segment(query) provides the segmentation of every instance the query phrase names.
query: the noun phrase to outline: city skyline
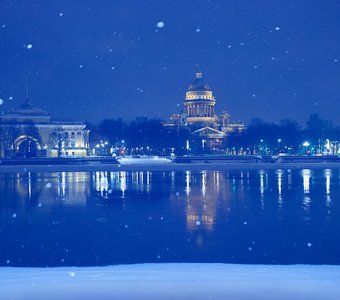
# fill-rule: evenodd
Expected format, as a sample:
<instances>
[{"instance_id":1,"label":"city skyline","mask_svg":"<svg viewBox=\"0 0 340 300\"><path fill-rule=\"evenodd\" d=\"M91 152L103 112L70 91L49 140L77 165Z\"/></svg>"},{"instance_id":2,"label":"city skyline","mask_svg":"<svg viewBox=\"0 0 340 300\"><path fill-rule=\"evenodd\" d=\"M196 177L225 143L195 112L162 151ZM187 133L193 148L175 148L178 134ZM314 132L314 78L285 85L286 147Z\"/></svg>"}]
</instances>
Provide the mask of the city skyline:
<instances>
[{"instance_id":1,"label":"city skyline","mask_svg":"<svg viewBox=\"0 0 340 300\"><path fill-rule=\"evenodd\" d=\"M216 112L230 111L235 121L243 120L246 124L255 116L270 122L290 118L304 125L310 114L318 112L323 118L340 123L336 107L340 96L339 83L340 59L338 55L340 46L340 23L336 14L340 7L338 1L285 1L264 1L259 5L250 1L189 1L165 1L161 3L154 1L118 1L102 4L87 0L79 2L60 1L56 4L24 1L3 1L0 5L0 47L1 81L0 86L1 112L18 106L25 100L25 75L29 74L29 97L31 102L57 118L96 121L105 118L132 119L139 116L168 120L171 113L181 110L186 91L198 69L204 73L206 81L216 96Z\"/></svg>"}]
</instances>

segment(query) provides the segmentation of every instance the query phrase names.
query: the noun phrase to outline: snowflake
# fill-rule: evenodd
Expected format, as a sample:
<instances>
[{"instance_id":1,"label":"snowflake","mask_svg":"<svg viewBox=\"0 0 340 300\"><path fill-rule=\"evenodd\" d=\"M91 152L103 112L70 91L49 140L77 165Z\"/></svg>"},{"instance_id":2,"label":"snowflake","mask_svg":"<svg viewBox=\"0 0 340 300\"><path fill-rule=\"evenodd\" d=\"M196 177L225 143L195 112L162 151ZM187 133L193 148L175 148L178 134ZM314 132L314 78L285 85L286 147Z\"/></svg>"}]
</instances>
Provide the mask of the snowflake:
<instances>
[{"instance_id":1,"label":"snowflake","mask_svg":"<svg viewBox=\"0 0 340 300\"><path fill-rule=\"evenodd\" d=\"M165 23L161 21L159 21L156 26L158 27L156 28L163 28L165 25Z\"/></svg>"}]
</instances>

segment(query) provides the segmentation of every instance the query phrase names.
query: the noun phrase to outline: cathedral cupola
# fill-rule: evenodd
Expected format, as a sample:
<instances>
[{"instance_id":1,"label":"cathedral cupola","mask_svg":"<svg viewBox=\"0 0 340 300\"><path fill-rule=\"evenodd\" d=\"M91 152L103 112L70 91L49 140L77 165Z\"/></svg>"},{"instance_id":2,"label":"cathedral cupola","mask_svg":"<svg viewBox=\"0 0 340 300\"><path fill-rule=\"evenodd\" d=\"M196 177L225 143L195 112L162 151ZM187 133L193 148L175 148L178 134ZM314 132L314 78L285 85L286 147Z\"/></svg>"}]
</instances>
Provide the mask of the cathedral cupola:
<instances>
[{"instance_id":1,"label":"cathedral cupola","mask_svg":"<svg viewBox=\"0 0 340 300\"><path fill-rule=\"evenodd\" d=\"M215 107L216 101L210 88L203 80L203 76L202 72L196 72L196 78L192 84L189 87L186 93L184 104L184 111L187 117L186 120L188 124L202 123L211 124L216 123Z\"/></svg>"}]
</instances>

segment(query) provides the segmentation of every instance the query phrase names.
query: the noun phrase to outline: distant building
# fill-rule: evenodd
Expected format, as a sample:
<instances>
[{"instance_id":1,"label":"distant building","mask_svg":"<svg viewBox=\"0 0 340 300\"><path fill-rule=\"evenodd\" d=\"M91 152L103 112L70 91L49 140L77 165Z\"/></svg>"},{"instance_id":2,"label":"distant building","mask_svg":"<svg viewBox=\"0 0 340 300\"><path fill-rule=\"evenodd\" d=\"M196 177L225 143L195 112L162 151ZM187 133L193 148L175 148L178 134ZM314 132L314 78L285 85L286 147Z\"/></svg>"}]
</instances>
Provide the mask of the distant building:
<instances>
[{"instance_id":1,"label":"distant building","mask_svg":"<svg viewBox=\"0 0 340 300\"><path fill-rule=\"evenodd\" d=\"M195 81L188 88L183 105L183 112L179 114L175 114L170 117L170 123L164 125L169 127L184 126L188 127L194 137L201 141L201 147L211 150L221 150L229 134L233 132L242 132L245 128L243 122L235 123L231 122L229 112L223 112L218 116L215 111L216 100L211 89L203 80L203 76L202 72L197 72Z\"/></svg>"},{"instance_id":2,"label":"distant building","mask_svg":"<svg viewBox=\"0 0 340 300\"><path fill-rule=\"evenodd\" d=\"M0 138L1 146L0 151L1 157L86 157L89 149L89 131L84 123L68 122L62 122L52 121L50 115L45 111L35 107L27 100L17 108L6 112L0 116Z\"/></svg>"}]
</instances>

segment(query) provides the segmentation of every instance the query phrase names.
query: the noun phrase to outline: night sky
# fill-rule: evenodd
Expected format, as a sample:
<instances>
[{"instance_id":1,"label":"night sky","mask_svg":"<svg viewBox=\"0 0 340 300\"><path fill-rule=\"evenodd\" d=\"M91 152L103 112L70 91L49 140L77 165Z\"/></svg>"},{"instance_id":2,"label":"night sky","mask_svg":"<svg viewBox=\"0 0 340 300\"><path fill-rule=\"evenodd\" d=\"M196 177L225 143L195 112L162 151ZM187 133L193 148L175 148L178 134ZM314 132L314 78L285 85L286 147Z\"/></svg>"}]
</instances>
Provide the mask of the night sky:
<instances>
[{"instance_id":1,"label":"night sky","mask_svg":"<svg viewBox=\"0 0 340 300\"><path fill-rule=\"evenodd\" d=\"M152 1L128 0L97 1L93 0L55 1L38 0L14 1L0 0L0 109L7 110L19 105L25 100L25 77L29 73L29 98L33 104L48 111L54 117L67 119L97 121L103 118L117 118L130 119L140 116L155 117L164 119L181 110L185 92L199 68L217 98L217 111L227 110L235 121L241 120L247 123L252 117L259 117L271 122L287 118L293 118L303 125L311 113L318 112L323 117L340 123L339 105L340 91L340 0L277 1L261 0L228 0L223 1L207 0Z\"/></svg>"}]
</instances>

